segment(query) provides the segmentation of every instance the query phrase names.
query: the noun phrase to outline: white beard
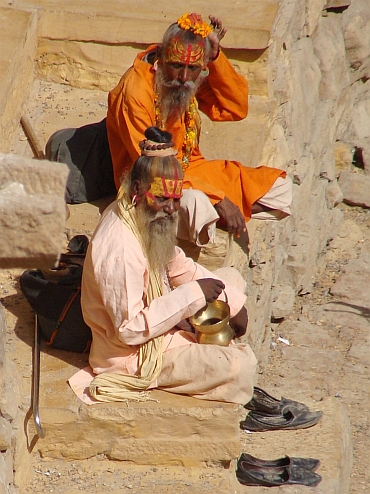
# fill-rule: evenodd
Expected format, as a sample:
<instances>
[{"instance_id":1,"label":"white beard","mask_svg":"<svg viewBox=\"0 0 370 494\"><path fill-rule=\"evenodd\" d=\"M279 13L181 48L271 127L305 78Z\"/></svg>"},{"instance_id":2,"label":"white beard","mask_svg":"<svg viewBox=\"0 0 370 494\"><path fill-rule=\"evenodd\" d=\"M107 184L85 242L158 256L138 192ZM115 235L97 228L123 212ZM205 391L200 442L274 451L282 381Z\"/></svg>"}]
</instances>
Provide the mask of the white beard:
<instances>
[{"instance_id":1,"label":"white beard","mask_svg":"<svg viewBox=\"0 0 370 494\"><path fill-rule=\"evenodd\" d=\"M136 207L136 215L145 256L146 256L150 267L154 270L160 273L164 272L169 262L173 258L176 242L176 238L178 218L178 213L174 213L170 215L161 211L153 215L148 208L146 204Z\"/></svg>"}]
</instances>

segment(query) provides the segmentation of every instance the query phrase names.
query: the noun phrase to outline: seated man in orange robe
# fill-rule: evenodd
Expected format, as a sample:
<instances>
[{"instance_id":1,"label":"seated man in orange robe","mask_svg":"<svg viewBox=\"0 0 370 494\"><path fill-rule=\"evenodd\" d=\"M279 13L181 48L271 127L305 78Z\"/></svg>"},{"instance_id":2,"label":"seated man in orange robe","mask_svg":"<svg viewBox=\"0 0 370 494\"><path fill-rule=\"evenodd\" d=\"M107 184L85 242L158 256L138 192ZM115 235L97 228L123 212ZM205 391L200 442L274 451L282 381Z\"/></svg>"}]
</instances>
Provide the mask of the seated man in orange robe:
<instances>
[{"instance_id":1,"label":"seated man in orange robe","mask_svg":"<svg viewBox=\"0 0 370 494\"><path fill-rule=\"evenodd\" d=\"M160 45L153 45L138 55L134 63L122 77L118 85L109 93L107 121L108 140L112 157L115 183L118 190L123 174L129 170L138 157L138 144L146 128L155 125L172 133L176 147L179 151L177 157L182 163L185 174L184 188L201 191L208 196L207 206L213 209L203 224L208 226L216 221L237 237L245 230L245 224L254 213L269 219L279 219L289 215L292 195L292 183L283 170L266 167L250 168L234 161L205 159L199 150L200 118L198 108L213 121L238 121L246 117L248 110L248 86L244 77L236 72L220 49L220 41L227 32L220 20L210 15L211 24L205 23L198 14L185 14L167 30ZM197 242L200 236L194 235L189 240Z\"/></svg>"}]
</instances>

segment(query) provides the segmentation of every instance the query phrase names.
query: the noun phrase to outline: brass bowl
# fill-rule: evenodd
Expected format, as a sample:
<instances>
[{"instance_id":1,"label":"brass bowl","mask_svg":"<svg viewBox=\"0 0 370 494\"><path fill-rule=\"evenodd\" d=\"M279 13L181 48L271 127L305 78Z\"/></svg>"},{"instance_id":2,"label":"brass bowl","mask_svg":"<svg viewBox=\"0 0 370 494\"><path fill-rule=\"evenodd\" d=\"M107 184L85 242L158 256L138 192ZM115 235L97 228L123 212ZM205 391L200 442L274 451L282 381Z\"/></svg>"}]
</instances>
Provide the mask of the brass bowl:
<instances>
[{"instance_id":1,"label":"brass bowl","mask_svg":"<svg viewBox=\"0 0 370 494\"><path fill-rule=\"evenodd\" d=\"M217 300L211 303L207 303L205 307L189 318L191 324L197 332L197 342L203 344L217 344L223 346L228 346L234 335L234 330L229 326L230 314L230 309L227 303L220 300Z\"/></svg>"}]
</instances>

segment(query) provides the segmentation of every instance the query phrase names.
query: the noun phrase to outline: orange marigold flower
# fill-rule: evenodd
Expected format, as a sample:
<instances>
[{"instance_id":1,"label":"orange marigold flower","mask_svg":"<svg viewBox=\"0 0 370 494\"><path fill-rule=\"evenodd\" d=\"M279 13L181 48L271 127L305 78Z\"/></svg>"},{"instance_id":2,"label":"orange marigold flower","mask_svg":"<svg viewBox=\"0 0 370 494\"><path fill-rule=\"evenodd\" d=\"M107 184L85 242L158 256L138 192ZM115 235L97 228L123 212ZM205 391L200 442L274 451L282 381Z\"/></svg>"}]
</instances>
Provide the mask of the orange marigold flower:
<instances>
[{"instance_id":1,"label":"orange marigold flower","mask_svg":"<svg viewBox=\"0 0 370 494\"><path fill-rule=\"evenodd\" d=\"M177 24L183 29L192 31L194 34L199 35L203 38L206 38L211 31L212 33L212 26L204 21L200 15L195 13L190 14L186 13L181 17L177 20Z\"/></svg>"}]
</instances>

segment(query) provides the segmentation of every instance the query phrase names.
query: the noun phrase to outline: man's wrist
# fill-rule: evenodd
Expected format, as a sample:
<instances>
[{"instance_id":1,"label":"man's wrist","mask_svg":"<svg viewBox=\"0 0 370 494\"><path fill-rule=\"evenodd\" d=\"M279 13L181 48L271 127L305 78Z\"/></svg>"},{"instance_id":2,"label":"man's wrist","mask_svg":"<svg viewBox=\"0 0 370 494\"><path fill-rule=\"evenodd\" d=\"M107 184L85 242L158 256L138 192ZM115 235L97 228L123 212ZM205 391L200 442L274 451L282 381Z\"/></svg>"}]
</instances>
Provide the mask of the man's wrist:
<instances>
[{"instance_id":1,"label":"man's wrist","mask_svg":"<svg viewBox=\"0 0 370 494\"><path fill-rule=\"evenodd\" d=\"M217 53L216 51L214 56L211 55L215 52L212 51L210 55L209 61L212 62L213 62L218 58L220 51L220 47L218 47Z\"/></svg>"}]
</instances>

